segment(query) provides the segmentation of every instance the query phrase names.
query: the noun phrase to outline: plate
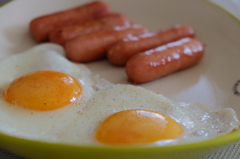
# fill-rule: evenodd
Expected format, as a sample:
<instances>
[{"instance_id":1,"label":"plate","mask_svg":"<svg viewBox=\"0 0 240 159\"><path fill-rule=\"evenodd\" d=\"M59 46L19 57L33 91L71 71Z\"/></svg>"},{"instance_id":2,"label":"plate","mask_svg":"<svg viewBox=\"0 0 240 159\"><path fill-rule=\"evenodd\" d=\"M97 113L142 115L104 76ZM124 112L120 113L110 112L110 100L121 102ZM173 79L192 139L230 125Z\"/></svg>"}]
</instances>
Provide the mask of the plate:
<instances>
[{"instance_id":1,"label":"plate","mask_svg":"<svg viewBox=\"0 0 240 159\"><path fill-rule=\"evenodd\" d=\"M237 69L240 68L240 23L229 15L215 6L206 1L198 0L181 0L181 2L174 0L163 0L159 1L155 0L133 0L129 1L125 0L104 0L111 6L114 11L122 13L129 17L133 22L141 24L154 31L169 27L179 23L188 24L194 27L196 31L196 38L203 42L206 47L205 55L199 64L195 66L144 84L138 85L163 95L175 101L194 102L201 102L211 107L211 109L217 109L227 107L231 107L236 111L239 118L240 118L240 84L240 76ZM0 59L4 59L8 56L22 52L36 45L29 34L28 27L29 22L35 17L57 11L74 7L90 1L88 0L54 0L48 1L26 0L20 1L13 1L0 9L0 17L1 21L0 26ZM202 149L206 153L199 153L199 156L204 155L220 148L217 145L221 146L239 140L239 131L219 138L223 139L218 141L214 140L211 144L208 142L199 147L202 144L191 145L185 148L181 148L172 146L171 151L165 148L153 149L147 151L145 156L155 156L168 157L172 155L172 152L184 152L184 156L191 149L198 150ZM124 68L112 66L105 60L85 64L94 72L114 83L128 83ZM113 149L96 150L96 154L86 155L89 149L85 150L85 147L80 147L84 149L78 152L84 153L78 155L90 158L96 156L106 158L105 154L108 153L108 157L115 154L119 154L119 158L124 157L128 154L128 158L135 157L140 154L144 157L143 152L139 153L138 149L133 148ZM23 147L28 147L32 142L24 139L20 139L0 134L1 146L19 154L29 157L34 157L23 150L18 150L16 146L21 146L22 141L27 142ZM57 146L61 150L66 146L68 146L67 151L71 147L75 155L77 147L66 145L58 146L45 143L41 143L44 153L47 147L54 152ZM33 142L34 147L42 148L37 143ZM212 150L205 151L204 147L212 147ZM166 150L166 154L163 154L163 150ZM8 144L3 143L8 142Z\"/></svg>"}]
</instances>

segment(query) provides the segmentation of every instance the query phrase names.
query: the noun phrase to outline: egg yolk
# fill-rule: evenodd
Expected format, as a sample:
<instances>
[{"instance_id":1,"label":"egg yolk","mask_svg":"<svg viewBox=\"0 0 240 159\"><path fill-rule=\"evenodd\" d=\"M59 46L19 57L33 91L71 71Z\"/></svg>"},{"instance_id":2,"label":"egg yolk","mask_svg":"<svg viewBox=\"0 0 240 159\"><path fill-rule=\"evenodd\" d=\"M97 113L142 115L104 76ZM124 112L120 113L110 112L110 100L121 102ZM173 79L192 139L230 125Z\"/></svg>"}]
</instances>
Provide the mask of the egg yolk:
<instances>
[{"instance_id":1,"label":"egg yolk","mask_svg":"<svg viewBox=\"0 0 240 159\"><path fill-rule=\"evenodd\" d=\"M22 76L18 78L11 83L9 85L3 92L4 99L9 103L17 105L22 106L28 109L40 111L45 111L57 109L65 106L73 102L81 95L82 89L81 85L79 84L77 80L70 76L64 73L52 71L38 71L36 72L30 73Z\"/></svg>"},{"instance_id":2,"label":"egg yolk","mask_svg":"<svg viewBox=\"0 0 240 159\"><path fill-rule=\"evenodd\" d=\"M96 131L96 139L100 142L105 144L118 145L123 145L144 144L151 143L156 141L170 139L174 139L180 136L183 132L182 128L176 121L169 117L163 114L156 112L147 110L139 109L133 109L129 110L125 110L114 114L108 117L103 121L101 122Z\"/></svg>"}]
</instances>

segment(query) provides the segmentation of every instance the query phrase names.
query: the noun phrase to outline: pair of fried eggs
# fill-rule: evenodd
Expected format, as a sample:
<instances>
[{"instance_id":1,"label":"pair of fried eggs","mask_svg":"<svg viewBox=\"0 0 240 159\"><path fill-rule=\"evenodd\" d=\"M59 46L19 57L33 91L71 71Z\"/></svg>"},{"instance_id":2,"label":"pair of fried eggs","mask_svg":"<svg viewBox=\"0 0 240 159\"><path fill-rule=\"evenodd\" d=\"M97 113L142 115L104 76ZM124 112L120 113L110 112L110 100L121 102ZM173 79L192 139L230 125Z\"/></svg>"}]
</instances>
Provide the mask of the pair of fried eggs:
<instances>
[{"instance_id":1,"label":"pair of fried eggs","mask_svg":"<svg viewBox=\"0 0 240 159\"><path fill-rule=\"evenodd\" d=\"M161 145L192 142L206 139L229 133L239 127L239 122L234 110L230 108L225 108L214 111L208 110L210 108L200 103L191 104L185 103L176 103L161 95L138 86L119 84L113 84L93 74L86 66L68 61L64 55L64 51L62 47L54 44L41 44L25 52L6 58L0 62L0 72L1 76L0 81L1 94L0 98L0 132L19 137L36 140L58 143L68 143L82 145L104 144L117 145Z\"/></svg>"}]
</instances>

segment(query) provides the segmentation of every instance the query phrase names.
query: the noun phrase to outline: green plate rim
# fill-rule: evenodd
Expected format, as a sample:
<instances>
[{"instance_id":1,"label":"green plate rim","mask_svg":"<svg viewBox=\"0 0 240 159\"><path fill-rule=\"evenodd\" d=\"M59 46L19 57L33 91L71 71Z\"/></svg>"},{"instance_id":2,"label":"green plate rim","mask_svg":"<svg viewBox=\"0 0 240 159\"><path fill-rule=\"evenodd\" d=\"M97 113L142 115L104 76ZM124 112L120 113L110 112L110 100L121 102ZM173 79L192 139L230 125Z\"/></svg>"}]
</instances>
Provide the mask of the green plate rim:
<instances>
[{"instance_id":1,"label":"green plate rim","mask_svg":"<svg viewBox=\"0 0 240 159\"><path fill-rule=\"evenodd\" d=\"M0 8L1 8L13 1L15 0L11 0L7 2L6 2L1 5L0 4Z\"/></svg>"},{"instance_id":2,"label":"green plate rim","mask_svg":"<svg viewBox=\"0 0 240 159\"><path fill-rule=\"evenodd\" d=\"M181 151L181 152L204 148L223 145L234 142L240 139L240 130L239 130L228 134L209 139L203 141L190 143L173 145L163 146L145 147L147 146L127 146L97 145L81 145L73 144L57 143L53 143L35 140L32 140L18 137L12 136L2 133L0 133L0 137L4 140L11 141L11 143L18 145L20 144L24 146L32 147L43 147L49 149L54 149L72 151L76 150L80 152L79 149L81 149L85 152L94 150L95 152L99 152L103 153L104 151L109 153L113 152L114 153L118 152L125 153L151 153L149 152L168 153L177 151Z\"/></svg>"},{"instance_id":3,"label":"green plate rim","mask_svg":"<svg viewBox=\"0 0 240 159\"><path fill-rule=\"evenodd\" d=\"M203 0L206 1L213 5L214 6L215 6L221 10L222 10L229 15L234 19L238 21L239 22L240 22L240 18L239 18L223 7L215 2L214 2L210 0Z\"/></svg>"}]
</instances>

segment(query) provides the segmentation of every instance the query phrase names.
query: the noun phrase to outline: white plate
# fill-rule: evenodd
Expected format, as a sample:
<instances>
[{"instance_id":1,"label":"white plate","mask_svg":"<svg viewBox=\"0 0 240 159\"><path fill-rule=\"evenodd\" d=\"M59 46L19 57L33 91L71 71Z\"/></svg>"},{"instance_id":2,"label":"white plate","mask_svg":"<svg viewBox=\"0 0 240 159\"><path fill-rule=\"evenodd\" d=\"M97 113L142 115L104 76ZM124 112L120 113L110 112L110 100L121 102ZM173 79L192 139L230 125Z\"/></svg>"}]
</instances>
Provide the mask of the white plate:
<instances>
[{"instance_id":1,"label":"white plate","mask_svg":"<svg viewBox=\"0 0 240 159\"><path fill-rule=\"evenodd\" d=\"M162 94L175 101L196 102L201 102L207 104L213 109L225 107L231 107L235 109L240 117L240 96L234 95L233 90L234 85L240 78L238 71L240 67L240 23L227 14L211 5L205 5L209 2L203 2L199 0L183 0L179 2L175 0L163 0L159 1L155 0L133 0L129 1L125 0L106 0L112 7L114 11L120 12L126 15L133 21L147 26L150 30L155 31L180 23L185 23L191 25L195 28L197 34L196 38L203 42L206 46L205 56L199 64L193 67L167 76L151 82L140 85L146 88ZM19 1L14 1L0 9L0 17L1 21L0 26L0 59L4 58L12 54L19 53L37 44L31 38L28 29L29 22L34 18L41 15L72 7L86 2L88 0L73 0L69 1L61 0L42 1L34 0L23 0ZM127 78L123 68L110 65L106 60L87 64L92 71L99 74L108 80L115 83L127 83ZM176 3L175 7L171 3Z\"/></svg>"},{"instance_id":2,"label":"white plate","mask_svg":"<svg viewBox=\"0 0 240 159\"><path fill-rule=\"evenodd\" d=\"M203 42L206 46L205 55L201 62L197 65L188 69L180 71L151 82L140 85L146 88L162 94L175 101L194 102L201 102L209 105L212 109L216 109L224 107L230 107L235 109L240 119L240 96L234 94L233 88L237 81L240 80L240 75L238 71L240 67L240 23L228 14L205 1L199 0L132 0L104 0L111 5L114 11L122 13L126 15L133 21L144 25L152 31L156 31L180 23L188 24L194 27L197 33L196 38ZM10 2L0 10L0 60L10 55L22 52L36 45L29 34L28 27L29 22L34 18L41 15L73 7L87 2L88 0L21 0ZM128 83L124 68L110 65L106 60L86 64L94 73L98 73L104 78L114 83ZM236 90L240 91L240 83Z\"/></svg>"}]
</instances>

